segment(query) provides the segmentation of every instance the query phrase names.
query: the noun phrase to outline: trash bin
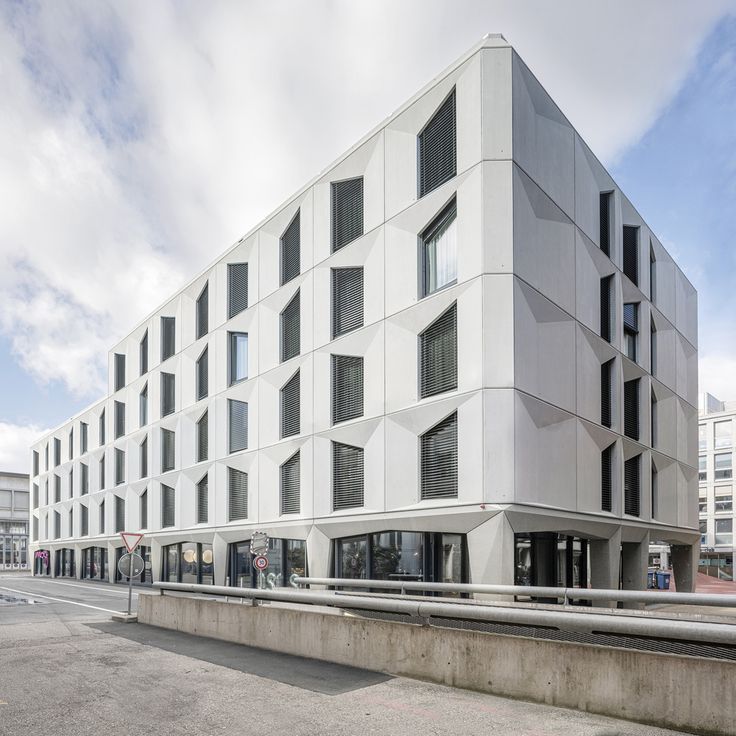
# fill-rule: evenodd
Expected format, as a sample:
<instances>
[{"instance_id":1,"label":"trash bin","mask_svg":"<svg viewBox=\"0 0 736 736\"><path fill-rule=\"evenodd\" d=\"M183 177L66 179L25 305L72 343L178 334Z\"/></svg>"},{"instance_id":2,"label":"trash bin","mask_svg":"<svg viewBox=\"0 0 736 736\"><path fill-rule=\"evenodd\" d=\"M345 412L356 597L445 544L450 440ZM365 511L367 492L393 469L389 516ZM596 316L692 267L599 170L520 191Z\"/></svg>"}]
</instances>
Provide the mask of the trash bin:
<instances>
[{"instance_id":1,"label":"trash bin","mask_svg":"<svg viewBox=\"0 0 736 736\"><path fill-rule=\"evenodd\" d=\"M670 572L658 571L657 574L657 585L658 589L663 590L668 590L670 586Z\"/></svg>"},{"instance_id":2,"label":"trash bin","mask_svg":"<svg viewBox=\"0 0 736 736\"><path fill-rule=\"evenodd\" d=\"M656 571L650 570L647 576L647 589L653 589L657 588Z\"/></svg>"}]
</instances>

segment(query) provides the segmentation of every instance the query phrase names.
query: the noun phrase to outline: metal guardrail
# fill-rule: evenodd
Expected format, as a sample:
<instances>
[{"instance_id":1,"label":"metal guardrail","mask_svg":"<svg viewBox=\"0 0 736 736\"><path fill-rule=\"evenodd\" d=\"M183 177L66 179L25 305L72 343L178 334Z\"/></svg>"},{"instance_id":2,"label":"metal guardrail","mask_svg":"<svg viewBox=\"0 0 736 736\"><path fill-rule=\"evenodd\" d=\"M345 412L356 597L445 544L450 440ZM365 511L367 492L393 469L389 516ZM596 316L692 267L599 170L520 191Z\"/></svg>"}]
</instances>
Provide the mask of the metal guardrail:
<instances>
[{"instance_id":1,"label":"metal guardrail","mask_svg":"<svg viewBox=\"0 0 736 736\"><path fill-rule=\"evenodd\" d=\"M729 595L604 589L472 584L436 583L427 582L305 577L293 575L290 580L291 585L297 588L308 585L315 585L344 588L355 588L394 591L404 594L411 592L437 592L469 594L479 594L562 599L565 604L573 600L608 602L612 601L646 603L669 603L685 605L711 606L736 608L736 595Z\"/></svg>"},{"instance_id":2,"label":"metal guardrail","mask_svg":"<svg viewBox=\"0 0 736 736\"><path fill-rule=\"evenodd\" d=\"M598 613L593 610L565 609L559 611L486 605L481 602L439 602L390 598L347 596L334 592L317 592L284 588L276 589L260 589L159 582L152 586L161 593L170 592L249 599L256 606L259 600L401 614L420 619L429 624L432 619L454 619L533 626L590 634L615 634L692 642L706 642L736 646L736 625L728 623L706 623L672 620L633 615L619 616L613 612Z\"/></svg>"}]
</instances>

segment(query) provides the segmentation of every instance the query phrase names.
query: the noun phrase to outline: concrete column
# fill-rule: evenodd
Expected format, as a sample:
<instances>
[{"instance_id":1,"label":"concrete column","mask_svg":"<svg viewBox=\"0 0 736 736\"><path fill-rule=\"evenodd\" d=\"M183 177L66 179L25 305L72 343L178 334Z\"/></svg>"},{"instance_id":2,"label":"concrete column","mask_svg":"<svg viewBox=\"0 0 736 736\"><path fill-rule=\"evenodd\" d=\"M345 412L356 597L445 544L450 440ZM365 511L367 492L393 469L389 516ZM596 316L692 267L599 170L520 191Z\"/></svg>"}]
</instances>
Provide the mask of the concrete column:
<instances>
[{"instance_id":1,"label":"concrete column","mask_svg":"<svg viewBox=\"0 0 736 736\"><path fill-rule=\"evenodd\" d=\"M621 536L620 528L607 540L590 540L590 575L592 588L603 589L619 589L620 572ZM616 601L593 602L593 606L604 607L612 607L616 606Z\"/></svg>"},{"instance_id":2,"label":"concrete column","mask_svg":"<svg viewBox=\"0 0 736 736\"><path fill-rule=\"evenodd\" d=\"M78 581L82 579L82 547L78 544L74 546L75 572L75 577Z\"/></svg>"},{"instance_id":3,"label":"concrete column","mask_svg":"<svg viewBox=\"0 0 736 736\"><path fill-rule=\"evenodd\" d=\"M311 577L333 577L334 570L331 567L331 540L319 529L313 525L308 535L306 541L308 575Z\"/></svg>"},{"instance_id":4,"label":"concrete column","mask_svg":"<svg viewBox=\"0 0 736 736\"><path fill-rule=\"evenodd\" d=\"M151 554L151 564L152 582L161 582L162 560L162 545L154 539L150 539Z\"/></svg>"},{"instance_id":5,"label":"concrete column","mask_svg":"<svg viewBox=\"0 0 736 736\"><path fill-rule=\"evenodd\" d=\"M49 563L50 567L49 569L51 577L56 577L56 565L57 549L51 549L49 555Z\"/></svg>"},{"instance_id":6,"label":"concrete column","mask_svg":"<svg viewBox=\"0 0 736 736\"><path fill-rule=\"evenodd\" d=\"M222 538L220 534L215 533L212 544L213 550L214 572L214 585L225 585L228 572L228 561L227 557L228 549L228 543ZM233 580L228 583L234 585Z\"/></svg>"},{"instance_id":7,"label":"concrete column","mask_svg":"<svg viewBox=\"0 0 736 736\"><path fill-rule=\"evenodd\" d=\"M627 590L646 590L649 542L649 534L647 531L640 542L627 542L622 544L622 589ZM643 604L637 603L624 604L624 608L644 608Z\"/></svg>"},{"instance_id":8,"label":"concrete column","mask_svg":"<svg viewBox=\"0 0 736 736\"><path fill-rule=\"evenodd\" d=\"M116 545L111 542L107 542L107 556L108 570L107 581L113 584L115 583L117 567L116 554Z\"/></svg>"},{"instance_id":9,"label":"concrete column","mask_svg":"<svg viewBox=\"0 0 736 736\"><path fill-rule=\"evenodd\" d=\"M677 545L671 544L670 555L673 573L675 580L675 584L677 592L695 592L695 583L699 560L700 550L699 545Z\"/></svg>"},{"instance_id":10,"label":"concrete column","mask_svg":"<svg viewBox=\"0 0 736 736\"><path fill-rule=\"evenodd\" d=\"M501 512L468 532L467 537L469 582L473 584L496 584L513 585L515 560L514 533L505 513ZM477 596L486 599L509 600L507 596L484 596Z\"/></svg>"}]
</instances>

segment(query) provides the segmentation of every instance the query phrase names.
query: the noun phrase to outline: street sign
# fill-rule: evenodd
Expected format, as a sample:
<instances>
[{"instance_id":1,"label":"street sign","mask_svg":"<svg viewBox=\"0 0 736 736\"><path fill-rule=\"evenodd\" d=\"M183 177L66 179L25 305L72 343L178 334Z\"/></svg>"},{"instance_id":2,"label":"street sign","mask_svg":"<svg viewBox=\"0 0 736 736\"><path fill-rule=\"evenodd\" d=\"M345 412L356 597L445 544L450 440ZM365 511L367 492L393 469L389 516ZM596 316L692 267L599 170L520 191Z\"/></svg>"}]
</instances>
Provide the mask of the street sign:
<instances>
[{"instance_id":1,"label":"street sign","mask_svg":"<svg viewBox=\"0 0 736 736\"><path fill-rule=\"evenodd\" d=\"M267 557L260 555L254 558L253 562L253 566L259 571L263 571L268 568L269 564Z\"/></svg>"},{"instance_id":2,"label":"street sign","mask_svg":"<svg viewBox=\"0 0 736 736\"><path fill-rule=\"evenodd\" d=\"M250 544L250 551L253 556L261 556L267 554L268 550L268 541L269 543L268 535L264 532L256 531L252 533Z\"/></svg>"},{"instance_id":3,"label":"street sign","mask_svg":"<svg viewBox=\"0 0 736 736\"><path fill-rule=\"evenodd\" d=\"M121 575L125 577L136 577L140 575L146 567L143 559L140 555L133 553L123 554L118 563L118 570Z\"/></svg>"},{"instance_id":4,"label":"street sign","mask_svg":"<svg viewBox=\"0 0 736 736\"><path fill-rule=\"evenodd\" d=\"M143 534L137 533L125 532L121 532L121 536L126 549L129 553L133 552L140 543L143 537Z\"/></svg>"}]
</instances>

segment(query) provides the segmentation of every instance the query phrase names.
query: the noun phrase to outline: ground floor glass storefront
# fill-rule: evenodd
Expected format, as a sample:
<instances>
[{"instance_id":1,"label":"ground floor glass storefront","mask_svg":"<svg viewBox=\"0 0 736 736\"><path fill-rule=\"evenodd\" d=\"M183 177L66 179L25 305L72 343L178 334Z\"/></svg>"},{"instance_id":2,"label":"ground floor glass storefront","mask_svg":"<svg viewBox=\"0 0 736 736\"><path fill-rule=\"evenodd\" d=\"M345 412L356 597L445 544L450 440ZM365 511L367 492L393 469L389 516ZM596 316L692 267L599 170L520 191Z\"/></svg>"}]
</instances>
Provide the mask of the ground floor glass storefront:
<instances>
[{"instance_id":1,"label":"ground floor glass storefront","mask_svg":"<svg viewBox=\"0 0 736 736\"><path fill-rule=\"evenodd\" d=\"M250 540L230 544L229 557L229 584L236 587L271 588L288 586L291 575L305 576L306 572L306 544L305 540L269 538L268 543L268 550L267 557L269 564L267 569L263 571L256 571L253 566L253 558L250 552Z\"/></svg>"},{"instance_id":2,"label":"ground floor glass storefront","mask_svg":"<svg viewBox=\"0 0 736 736\"><path fill-rule=\"evenodd\" d=\"M730 581L734 580L733 573L733 551L706 551L701 549L698 570L699 572L721 580Z\"/></svg>"},{"instance_id":3,"label":"ground floor glass storefront","mask_svg":"<svg viewBox=\"0 0 736 736\"><path fill-rule=\"evenodd\" d=\"M108 573L108 561L107 548L101 547L89 547L82 550L82 578L88 579L109 580Z\"/></svg>"},{"instance_id":4,"label":"ground floor glass storefront","mask_svg":"<svg viewBox=\"0 0 736 736\"><path fill-rule=\"evenodd\" d=\"M143 584L148 585L152 584L151 547L140 546L135 549L134 553L140 555L144 561L144 570L141 576L133 578L133 584ZM123 546L115 549L115 582L122 582L127 583L127 576L122 576L118 569L118 564L121 558L127 552Z\"/></svg>"},{"instance_id":5,"label":"ground floor glass storefront","mask_svg":"<svg viewBox=\"0 0 736 736\"><path fill-rule=\"evenodd\" d=\"M0 521L0 569L26 569L28 565L28 528L26 523L13 520L6 522Z\"/></svg>"},{"instance_id":6,"label":"ground floor glass storefront","mask_svg":"<svg viewBox=\"0 0 736 736\"><path fill-rule=\"evenodd\" d=\"M570 587L585 588L589 587L589 571L590 567L589 546L587 539L551 532L515 533L515 575L514 584L523 586Z\"/></svg>"},{"instance_id":7,"label":"ground floor glass storefront","mask_svg":"<svg viewBox=\"0 0 736 736\"><path fill-rule=\"evenodd\" d=\"M193 584L214 584L214 570L212 545L207 543L196 543L186 542L163 547L163 581Z\"/></svg>"},{"instance_id":8,"label":"ground floor glass storefront","mask_svg":"<svg viewBox=\"0 0 736 736\"><path fill-rule=\"evenodd\" d=\"M50 557L51 559L50 550L44 549L35 550L34 557L34 575L50 575L51 572Z\"/></svg>"},{"instance_id":9,"label":"ground floor glass storefront","mask_svg":"<svg viewBox=\"0 0 736 736\"><path fill-rule=\"evenodd\" d=\"M69 548L58 549L56 553L55 576L58 577L76 577L75 560L75 553L73 549Z\"/></svg>"}]
</instances>

